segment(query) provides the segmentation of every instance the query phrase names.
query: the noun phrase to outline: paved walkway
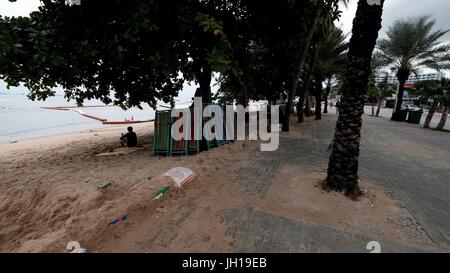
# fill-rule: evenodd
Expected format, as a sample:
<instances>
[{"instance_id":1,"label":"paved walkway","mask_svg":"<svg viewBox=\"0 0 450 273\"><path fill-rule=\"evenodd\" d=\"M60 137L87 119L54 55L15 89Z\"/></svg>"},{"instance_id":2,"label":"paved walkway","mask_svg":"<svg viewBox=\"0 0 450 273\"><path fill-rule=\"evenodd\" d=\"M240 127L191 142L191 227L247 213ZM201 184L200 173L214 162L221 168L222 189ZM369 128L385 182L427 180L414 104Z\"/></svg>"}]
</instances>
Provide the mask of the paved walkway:
<instances>
[{"instance_id":1,"label":"paved walkway","mask_svg":"<svg viewBox=\"0 0 450 273\"><path fill-rule=\"evenodd\" d=\"M375 118L366 116L364 129L360 163L362 176L367 176L386 185L393 191L396 198L401 200L403 204L422 226L434 242L450 246L450 134L423 129L416 125L392 122L384 118Z\"/></svg>"},{"instance_id":2,"label":"paved walkway","mask_svg":"<svg viewBox=\"0 0 450 273\"><path fill-rule=\"evenodd\" d=\"M388 119L364 116L360 163L360 178L369 189L368 197L350 206L346 205L348 200L338 194L331 193L320 196L322 190L314 191L314 184L324 178L329 156L328 148L334 133L336 114L327 114L322 121L309 121L301 126L295 125L289 134L281 134L279 149L275 152L261 153L258 145L239 143L213 150L211 153L220 153L220 149L228 149L234 156L232 161L224 159L223 167L204 171L210 174L194 183L172 202L164 203L169 212L161 216L144 213L141 220L125 228L121 234L111 234L99 251L109 250L131 252L169 252L173 251L234 252L348 252L368 253L367 244L372 241L380 242L383 252L411 252L450 251L450 134L423 129L416 125L392 122ZM200 162L207 162L210 158L208 153L203 153L191 159ZM375 207L370 208L370 188L381 195L374 198ZM319 204L313 202L319 197L323 198ZM394 203L398 203L405 208L400 210ZM388 197L385 191L393 196ZM330 200L326 204L322 200Z\"/></svg>"},{"instance_id":3,"label":"paved walkway","mask_svg":"<svg viewBox=\"0 0 450 273\"><path fill-rule=\"evenodd\" d=\"M383 118L376 118L365 116L361 150L360 171L361 179L378 182L391 190L393 194L423 228L430 238L444 249L450 249L450 134L425 130L417 126L405 123L395 123ZM239 252L367 252L366 245L371 240L369 236L338 231L324 226L307 224L299 220L288 219L249 207L229 211L229 234L238 238L232 250ZM295 139L281 138L279 150L273 153L255 153L252 157L253 166L240 169L236 181L245 189L264 198L276 180L275 177L283 165L290 164L310 168L314 166L326 168L329 154L326 150L333 136L336 117L328 114L323 120L303 129L309 138ZM410 248L386 240L382 243L384 252L419 252L424 250Z\"/></svg>"}]
</instances>

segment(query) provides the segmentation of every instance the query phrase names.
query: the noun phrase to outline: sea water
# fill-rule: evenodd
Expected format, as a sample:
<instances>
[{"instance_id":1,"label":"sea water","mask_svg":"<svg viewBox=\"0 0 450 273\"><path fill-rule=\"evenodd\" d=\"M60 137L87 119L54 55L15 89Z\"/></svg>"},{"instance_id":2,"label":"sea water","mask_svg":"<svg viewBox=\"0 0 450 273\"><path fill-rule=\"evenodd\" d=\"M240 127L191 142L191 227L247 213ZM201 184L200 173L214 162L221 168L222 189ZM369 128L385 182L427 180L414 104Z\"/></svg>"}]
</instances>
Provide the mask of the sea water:
<instances>
[{"instance_id":1,"label":"sea water","mask_svg":"<svg viewBox=\"0 0 450 273\"><path fill-rule=\"evenodd\" d=\"M72 101L68 102L63 95L58 95L51 97L45 101L30 101L24 92L13 92L0 90L0 143L17 141L25 139L86 130L98 128L104 128L112 125L104 125L99 121L87 118L74 111L63 111L42 109L42 107L63 106L74 106L77 104ZM119 107L84 108L80 109L87 114L107 119L110 121L139 120L150 120L155 118L155 111L147 105L142 105L143 109L132 108L125 111ZM92 100L84 102L84 106L103 105L99 100ZM176 107L187 107L189 102L179 102ZM166 105L162 103L158 105ZM164 109L162 107L157 108Z\"/></svg>"},{"instance_id":2,"label":"sea water","mask_svg":"<svg viewBox=\"0 0 450 273\"><path fill-rule=\"evenodd\" d=\"M75 102L69 102L61 95L49 98L47 101L30 101L25 93L4 92L0 91L0 142L9 142L29 138L86 130L107 126L98 121L87 118L74 111L63 111L42 109L42 107L53 106L75 106ZM137 108L133 108L125 111L118 107L86 108L81 109L87 114L97 116L114 121L122 121L126 119L143 120L154 119L154 110L148 106L143 106L143 111ZM84 106L93 105L104 105L99 101L93 100L85 102Z\"/></svg>"}]
</instances>

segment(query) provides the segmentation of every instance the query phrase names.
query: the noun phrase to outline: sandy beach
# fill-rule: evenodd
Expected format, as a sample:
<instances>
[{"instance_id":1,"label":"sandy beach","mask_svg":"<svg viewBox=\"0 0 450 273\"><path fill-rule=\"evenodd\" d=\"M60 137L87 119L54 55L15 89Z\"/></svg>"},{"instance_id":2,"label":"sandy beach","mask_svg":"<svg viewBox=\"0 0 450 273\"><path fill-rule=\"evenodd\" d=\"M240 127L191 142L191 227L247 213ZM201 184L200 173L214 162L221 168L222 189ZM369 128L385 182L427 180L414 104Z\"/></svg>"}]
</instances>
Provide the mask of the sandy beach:
<instances>
[{"instance_id":1,"label":"sandy beach","mask_svg":"<svg viewBox=\"0 0 450 273\"><path fill-rule=\"evenodd\" d=\"M139 252L143 251L150 252L226 252L231 250L234 239L225 232L224 214L227 210L249 205L287 217L327 226L340 230L355 230L391 238L406 244L424 247L432 245L420 227L405 228L405 221L412 218L381 186L370 182L361 181L362 186L370 193L357 203L340 194L327 194L318 186L325 173L326 169L314 167L306 169L296 166L287 166L281 170L276 184L270 191L266 199L251 193L234 183L237 173L244 168L251 166L254 152L259 148L258 142L236 142L195 156L166 158L153 156L149 148L126 156L100 157L95 155L120 146L117 139L127 127L117 126L107 128L21 141L14 144L5 143L0 146L0 252L67 252L66 246L69 241L78 241L91 252ZM153 200L156 191L163 186L172 184L161 174L174 167L187 167L195 171L198 177L182 190L173 188L161 200ZM140 124L134 126L139 138L139 144L151 144L152 124ZM295 125L290 133L282 136L288 138L301 136L308 139L299 126ZM107 227L108 221L127 215L129 220L114 227ZM111 181L111 186L103 190L97 189L97 184ZM306 121L311 126L314 121Z\"/></svg>"}]
</instances>

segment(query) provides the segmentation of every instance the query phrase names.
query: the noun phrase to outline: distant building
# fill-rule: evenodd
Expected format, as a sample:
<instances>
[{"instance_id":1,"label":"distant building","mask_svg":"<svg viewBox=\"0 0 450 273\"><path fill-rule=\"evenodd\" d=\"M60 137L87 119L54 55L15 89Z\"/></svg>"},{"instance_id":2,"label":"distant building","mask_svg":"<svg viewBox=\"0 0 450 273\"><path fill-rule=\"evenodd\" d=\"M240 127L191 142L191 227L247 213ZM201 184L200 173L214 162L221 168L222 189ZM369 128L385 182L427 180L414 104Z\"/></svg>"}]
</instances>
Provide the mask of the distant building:
<instances>
[{"instance_id":1,"label":"distant building","mask_svg":"<svg viewBox=\"0 0 450 273\"><path fill-rule=\"evenodd\" d=\"M440 80L445 77L445 73L439 72L437 73L428 73L420 74L416 76L415 74L411 74L405 85L403 100L403 104L414 104L419 106L420 102L419 98L410 96L410 89L413 88L414 84L419 81L423 81ZM396 97L390 97L385 100L384 107L387 108L394 108ZM386 81L386 74L378 74L375 78L375 83L382 83ZM397 84L398 82L397 78L394 74L389 74L387 79L389 84Z\"/></svg>"},{"instance_id":2,"label":"distant building","mask_svg":"<svg viewBox=\"0 0 450 273\"><path fill-rule=\"evenodd\" d=\"M406 83L409 84L413 84L417 82L418 81L423 81L440 80L445 77L445 74L441 72L436 72L438 73L430 73L420 74L416 76L415 74L411 74L409 78ZM386 78L386 74L380 74L376 75L375 80L376 83L380 83L385 82ZM388 74L388 83L391 84L396 84L398 81L396 76L392 74Z\"/></svg>"}]
</instances>

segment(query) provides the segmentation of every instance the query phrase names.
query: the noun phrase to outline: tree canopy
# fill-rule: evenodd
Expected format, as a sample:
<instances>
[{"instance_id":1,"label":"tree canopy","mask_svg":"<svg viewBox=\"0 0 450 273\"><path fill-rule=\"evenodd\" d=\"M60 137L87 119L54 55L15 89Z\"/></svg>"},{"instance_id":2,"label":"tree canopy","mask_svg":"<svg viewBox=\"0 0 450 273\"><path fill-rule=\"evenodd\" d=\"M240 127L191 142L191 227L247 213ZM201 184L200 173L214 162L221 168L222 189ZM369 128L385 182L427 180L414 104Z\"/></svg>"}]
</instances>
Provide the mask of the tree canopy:
<instances>
[{"instance_id":1,"label":"tree canopy","mask_svg":"<svg viewBox=\"0 0 450 273\"><path fill-rule=\"evenodd\" d=\"M289 88L298 74L297 69L303 55L308 53L308 36L311 32L319 40L326 36L329 20L334 21L339 15L337 0L281 1L169 0L114 0L80 1L80 5L68 5L65 0L42 0L39 11L31 13L29 17L0 18L0 77L10 86L16 86L22 83L30 90L29 98L43 100L53 95L55 86L63 87L67 99L74 99L80 104L87 99L98 99L106 103L113 103L126 108L146 103L155 108L158 100L169 102L176 96L186 81L194 81L199 84L198 94L207 102L211 101L211 77L213 72L220 72L220 90L234 98L275 100L283 96L287 97ZM310 28L315 22L315 29Z\"/></svg>"}]
</instances>

